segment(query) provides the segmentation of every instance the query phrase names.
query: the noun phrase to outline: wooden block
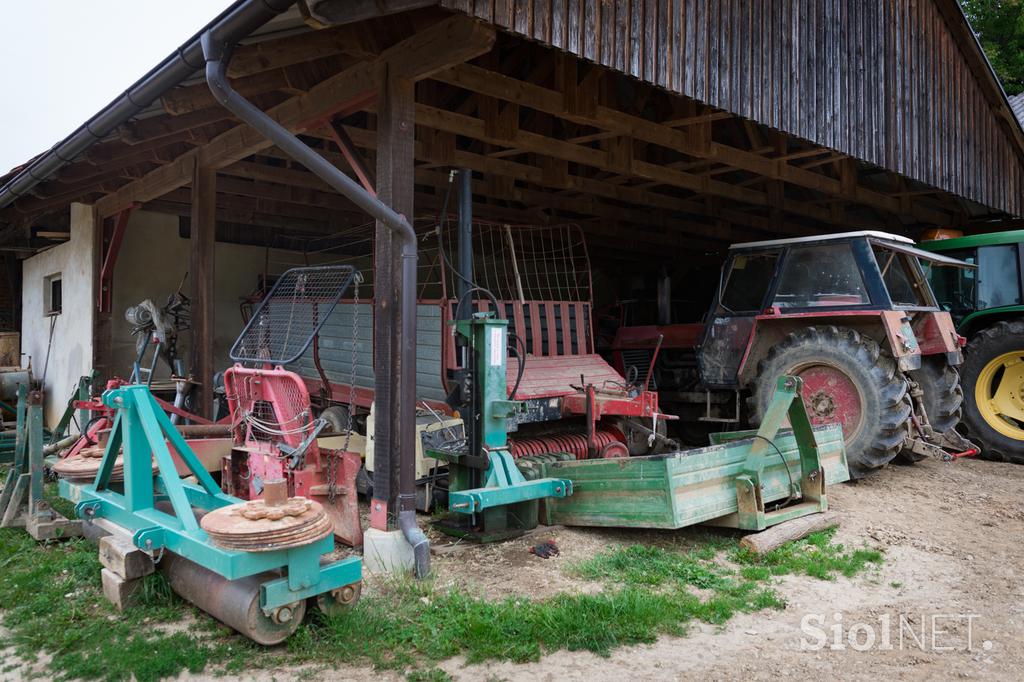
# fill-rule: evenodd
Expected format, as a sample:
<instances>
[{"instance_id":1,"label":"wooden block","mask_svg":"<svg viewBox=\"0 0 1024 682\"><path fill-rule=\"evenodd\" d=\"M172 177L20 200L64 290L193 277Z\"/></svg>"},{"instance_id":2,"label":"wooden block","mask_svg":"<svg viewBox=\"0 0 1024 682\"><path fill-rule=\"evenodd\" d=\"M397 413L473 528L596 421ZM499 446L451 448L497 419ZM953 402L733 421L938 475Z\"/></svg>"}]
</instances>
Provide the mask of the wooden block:
<instances>
[{"instance_id":1,"label":"wooden block","mask_svg":"<svg viewBox=\"0 0 1024 682\"><path fill-rule=\"evenodd\" d=\"M740 546L756 553L762 555L778 547L787 542L803 538L812 533L839 525L841 517L838 513L831 511L817 513L784 522L760 532L748 535L741 539Z\"/></svg>"},{"instance_id":2,"label":"wooden block","mask_svg":"<svg viewBox=\"0 0 1024 682\"><path fill-rule=\"evenodd\" d=\"M82 523L78 520L70 520L55 514L52 518L29 517L25 528L33 538L38 541L61 539L82 536Z\"/></svg>"},{"instance_id":3,"label":"wooden block","mask_svg":"<svg viewBox=\"0 0 1024 682\"><path fill-rule=\"evenodd\" d=\"M136 547L131 540L119 535L110 535L99 539L99 558L104 567L121 578L127 580L137 579L154 572L154 564L149 555Z\"/></svg>"},{"instance_id":4,"label":"wooden block","mask_svg":"<svg viewBox=\"0 0 1024 682\"><path fill-rule=\"evenodd\" d=\"M127 580L104 567L101 571L101 578L104 594L107 598L120 612L136 604L141 594L142 579Z\"/></svg>"}]
</instances>

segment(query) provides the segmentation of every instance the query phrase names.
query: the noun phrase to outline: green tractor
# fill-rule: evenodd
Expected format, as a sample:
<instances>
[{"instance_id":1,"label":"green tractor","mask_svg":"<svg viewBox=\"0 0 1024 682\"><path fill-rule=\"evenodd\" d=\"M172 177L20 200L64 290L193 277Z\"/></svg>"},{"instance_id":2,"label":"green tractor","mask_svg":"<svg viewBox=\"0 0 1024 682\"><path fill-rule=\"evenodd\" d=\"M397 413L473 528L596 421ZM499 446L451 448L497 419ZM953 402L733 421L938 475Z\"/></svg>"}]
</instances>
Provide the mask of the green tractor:
<instances>
[{"instance_id":1,"label":"green tractor","mask_svg":"<svg viewBox=\"0 0 1024 682\"><path fill-rule=\"evenodd\" d=\"M960 334L969 339L960 373L965 400L962 422L970 437L982 444L982 457L1024 464L1024 297L1021 292L1024 273L1024 230L931 240L920 243L921 248L975 264L977 269L931 268L929 275L935 295L941 307L950 313Z\"/></svg>"}]
</instances>

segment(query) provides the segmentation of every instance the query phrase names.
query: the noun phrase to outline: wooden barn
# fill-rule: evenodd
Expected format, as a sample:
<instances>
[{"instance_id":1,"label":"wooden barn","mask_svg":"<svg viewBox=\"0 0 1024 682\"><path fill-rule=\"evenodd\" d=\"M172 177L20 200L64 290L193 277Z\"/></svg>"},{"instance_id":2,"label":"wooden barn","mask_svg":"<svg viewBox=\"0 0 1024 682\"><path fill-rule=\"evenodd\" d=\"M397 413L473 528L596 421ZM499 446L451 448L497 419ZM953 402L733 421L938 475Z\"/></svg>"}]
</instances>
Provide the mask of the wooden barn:
<instances>
[{"instance_id":1,"label":"wooden barn","mask_svg":"<svg viewBox=\"0 0 1024 682\"><path fill-rule=\"evenodd\" d=\"M436 237L457 213L459 174L470 185L472 220L492 226L575 226L585 238L595 307L652 297L658 273L675 274L686 315L700 315L723 251L732 242L875 228L913 237L938 226L981 232L1024 214L1024 132L955 0L302 0L239 0L207 26L238 38L227 71L236 90L415 225L421 236L419 280L442 288L420 295L432 300L447 296ZM209 388L243 322L246 305L291 264L353 262L365 275L359 296L378 313L397 300L387 232L364 212L218 103L205 80L198 34L60 143L0 178L0 236L24 348L39 374L45 361L51 416L80 376L95 367L103 377L129 372L137 352L125 308L180 292L190 299L191 313L179 353L195 382ZM209 411L210 392L203 389L196 409Z\"/></svg>"}]
</instances>

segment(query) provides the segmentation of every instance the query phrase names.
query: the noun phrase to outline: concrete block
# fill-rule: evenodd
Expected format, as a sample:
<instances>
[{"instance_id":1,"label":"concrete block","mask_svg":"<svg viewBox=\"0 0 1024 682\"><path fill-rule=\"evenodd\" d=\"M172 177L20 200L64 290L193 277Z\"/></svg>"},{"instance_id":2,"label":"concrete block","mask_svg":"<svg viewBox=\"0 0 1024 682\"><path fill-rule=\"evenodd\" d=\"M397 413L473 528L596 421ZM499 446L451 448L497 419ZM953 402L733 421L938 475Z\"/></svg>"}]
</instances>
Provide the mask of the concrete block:
<instances>
[{"instance_id":1,"label":"concrete block","mask_svg":"<svg viewBox=\"0 0 1024 682\"><path fill-rule=\"evenodd\" d=\"M380 574L396 574L411 573L415 567L415 562L413 549L400 530L392 531L384 531L371 528L364 532L363 559L365 568L369 573Z\"/></svg>"},{"instance_id":2,"label":"concrete block","mask_svg":"<svg viewBox=\"0 0 1024 682\"><path fill-rule=\"evenodd\" d=\"M80 537L82 533L82 523L78 520L70 520L59 515L43 518L36 516L29 517L25 528L33 538L38 541Z\"/></svg>"},{"instance_id":3,"label":"concrete block","mask_svg":"<svg viewBox=\"0 0 1024 682\"><path fill-rule=\"evenodd\" d=\"M105 567L101 571L101 579L104 595L119 611L123 611L136 603L141 595L142 579L127 580Z\"/></svg>"},{"instance_id":4,"label":"concrete block","mask_svg":"<svg viewBox=\"0 0 1024 682\"><path fill-rule=\"evenodd\" d=\"M110 535L99 539L99 558L103 566L122 578L129 580L143 577L154 572L154 565L150 556L135 546L130 539L117 535Z\"/></svg>"}]
</instances>

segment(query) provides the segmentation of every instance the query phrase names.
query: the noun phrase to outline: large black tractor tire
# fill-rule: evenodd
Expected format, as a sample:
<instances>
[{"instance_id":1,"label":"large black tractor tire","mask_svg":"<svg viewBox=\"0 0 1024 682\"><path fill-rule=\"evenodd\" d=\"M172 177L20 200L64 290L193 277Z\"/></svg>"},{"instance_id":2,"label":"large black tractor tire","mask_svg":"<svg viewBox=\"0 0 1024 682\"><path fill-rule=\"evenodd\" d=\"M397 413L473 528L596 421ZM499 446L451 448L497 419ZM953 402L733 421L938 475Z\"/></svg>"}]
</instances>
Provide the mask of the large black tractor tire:
<instances>
[{"instance_id":1,"label":"large black tractor tire","mask_svg":"<svg viewBox=\"0 0 1024 682\"><path fill-rule=\"evenodd\" d=\"M992 407L985 409L980 403L994 396L994 390L1010 378L1006 369L999 369L1000 359L1015 356L1024 358L1024 320L999 322L977 333L966 347L965 360L960 370L965 398L963 421L968 437L981 445L983 458L1024 464L1024 422L1016 418L1022 416L1009 410L1002 412ZM1024 389L1015 379L1013 389L1019 402L1022 398L1021 393Z\"/></svg>"},{"instance_id":2,"label":"large black tractor tire","mask_svg":"<svg viewBox=\"0 0 1024 682\"><path fill-rule=\"evenodd\" d=\"M910 372L911 377L920 387L923 393L921 400L930 424L936 433L943 434L952 430L960 423L963 412L964 394L960 384L960 375L956 368L948 364L944 355L923 356L921 369Z\"/></svg>"},{"instance_id":3,"label":"large black tractor tire","mask_svg":"<svg viewBox=\"0 0 1024 682\"><path fill-rule=\"evenodd\" d=\"M912 406L906 398L908 384L892 357L873 340L851 329L832 326L814 326L792 333L781 343L773 347L759 364L757 376L752 387L751 421L759 424L780 376L789 374L800 376L804 381L803 397L812 424L843 423L850 477L862 478L890 462L897 454L903 442Z\"/></svg>"}]
</instances>

